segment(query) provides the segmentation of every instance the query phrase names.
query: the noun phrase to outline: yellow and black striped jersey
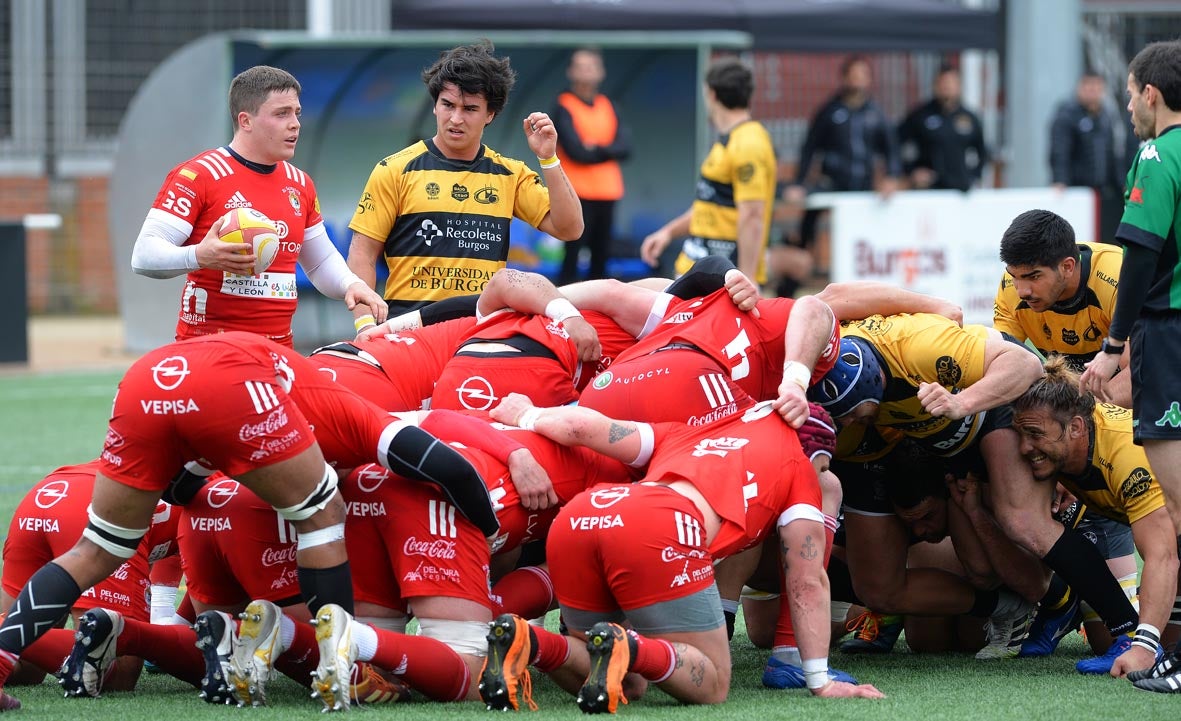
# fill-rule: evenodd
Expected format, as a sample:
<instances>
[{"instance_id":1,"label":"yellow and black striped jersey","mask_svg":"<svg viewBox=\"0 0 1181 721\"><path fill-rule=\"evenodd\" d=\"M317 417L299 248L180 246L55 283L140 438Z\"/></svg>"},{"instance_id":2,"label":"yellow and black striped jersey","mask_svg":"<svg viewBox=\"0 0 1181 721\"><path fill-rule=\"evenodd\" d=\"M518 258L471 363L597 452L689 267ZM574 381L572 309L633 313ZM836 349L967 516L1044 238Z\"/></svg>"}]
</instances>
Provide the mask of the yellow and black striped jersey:
<instances>
[{"instance_id":1,"label":"yellow and black striped jersey","mask_svg":"<svg viewBox=\"0 0 1181 721\"><path fill-rule=\"evenodd\" d=\"M883 360L887 377L876 423L879 435L888 440L894 431L908 437L937 456L952 456L974 443L983 424L984 412L956 420L932 416L924 410L917 397L920 383L938 383L955 392L980 380L985 373L985 343L989 330L985 327L971 325L961 328L952 320L933 314L900 314L889 316L874 315L862 320L841 322L841 336L859 336L869 341ZM845 435L858 433L851 426L842 430L838 440L838 459L853 461L873 460L881 455L867 448L859 449L865 439L842 439ZM840 457L840 450L851 448L855 450L871 451L871 456Z\"/></svg>"},{"instance_id":2,"label":"yellow and black striped jersey","mask_svg":"<svg viewBox=\"0 0 1181 721\"><path fill-rule=\"evenodd\" d=\"M676 273L683 274L695 262L708 255L722 255L737 264L738 213L737 203L762 199L765 203L762 248L766 248L769 237L777 176L777 166L773 144L769 133L760 122L749 120L738 125L715 141L701 167L694 202L691 208L689 234L676 261ZM763 254L761 251L756 281L762 283L766 281Z\"/></svg>"},{"instance_id":3,"label":"yellow and black striped jersey","mask_svg":"<svg viewBox=\"0 0 1181 721\"><path fill-rule=\"evenodd\" d=\"M1080 243L1079 288L1072 298L1062 300L1043 312L1036 312L1019 298L1010 273L1004 273L994 304L994 327L1022 341L1029 340L1043 355L1058 353L1064 356L1072 368L1081 372L1084 364L1092 359L1098 351L1111 323L1123 256L1122 247L1101 243Z\"/></svg>"},{"instance_id":4,"label":"yellow and black striped jersey","mask_svg":"<svg viewBox=\"0 0 1181 721\"><path fill-rule=\"evenodd\" d=\"M1086 505L1088 512L1094 512L1128 525L1164 506L1163 493L1151 470L1143 448L1133 443L1132 411L1115 405L1097 404L1092 416L1094 427L1089 441L1087 470L1080 477L1062 473L1058 480Z\"/></svg>"},{"instance_id":5,"label":"yellow and black striped jersey","mask_svg":"<svg viewBox=\"0 0 1181 721\"><path fill-rule=\"evenodd\" d=\"M510 220L515 216L536 228L550 211L549 193L537 173L518 160L507 158L484 145L473 161L447 159L428 138L380 161L371 173L349 226L352 230L384 242L384 257L390 273L383 296L404 310L452 296L479 293L493 273L504 266L508 256Z\"/></svg>"}]
</instances>

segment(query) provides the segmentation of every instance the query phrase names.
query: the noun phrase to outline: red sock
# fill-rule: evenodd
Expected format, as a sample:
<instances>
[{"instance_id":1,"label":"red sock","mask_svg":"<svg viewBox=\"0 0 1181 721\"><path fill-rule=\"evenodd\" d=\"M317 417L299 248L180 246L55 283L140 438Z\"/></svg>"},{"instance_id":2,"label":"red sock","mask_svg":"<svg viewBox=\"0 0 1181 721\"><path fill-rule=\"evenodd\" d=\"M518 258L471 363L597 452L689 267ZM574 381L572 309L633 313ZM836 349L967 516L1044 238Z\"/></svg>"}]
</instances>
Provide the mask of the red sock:
<instances>
[{"instance_id":1,"label":"red sock","mask_svg":"<svg viewBox=\"0 0 1181 721\"><path fill-rule=\"evenodd\" d=\"M636 651L630 670L653 682L660 682L666 680L675 670L676 654L670 643L662 639L646 638L630 630L629 634L636 642Z\"/></svg>"},{"instance_id":2,"label":"red sock","mask_svg":"<svg viewBox=\"0 0 1181 721\"><path fill-rule=\"evenodd\" d=\"M463 699L467 693L470 680L467 666L461 657L448 646L437 640L428 637L408 635L375 628L378 640L377 651L371 660L373 664L401 675L413 689L434 700L445 701L455 701Z\"/></svg>"},{"instance_id":3,"label":"red sock","mask_svg":"<svg viewBox=\"0 0 1181 721\"><path fill-rule=\"evenodd\" d=\"M301 684L310 687L312 670L314 671L319 661L319 651L314 628L306 622L294 621L295 634L289 647L275 659L275 668L284 674Z\"/></svg>"},{"instance_id":4,"label":"red sock","mask_svg":"<svg viewBox=\"0 0 1181 721\"><path fill-rule=\"evenodd\" d=\"M791 615L790 604L788 600L788 593L786 587L786 579L782 564L779 564L780 587L779 610L774 637L773 646L778 647L782 646L793 647L797 646Z\"/></svg>"},{"instance_id":5,"label":"red sock","mask_svg":"<svg viewBox=\"0 0 1181 721\"><path fill-rule=\"evenodd\" d=\"M152 585L178 586L183 575L180 555L176 555L163 558L153 563L150 570L150 581Z\"/></svg>"},{"instance_id":6,"label":"red sock","mask_svg":"<svg viewBox=\"0 0 1181 721\"><path fill-rule=\"evenodd\" d=\"M568 657L569 653L568 637L542 629L530 626L532 639L534 640L535 653L530 663L540 670L547 673L556 669L562 665Z\"/></svg>"},{"instance_id":7,"label":"red sock","mask_svg":"<svg viewBox=\"0 0 1181 721\"><path fill-rule=\"evenodd\" d=\"M70 629L55 629L50 630L38 640L23 650L20 654L20 660L34 665L49 673L56 673L61 667L65 659L70 653L74 644L74 631Z\"/></svg>"},{"instance_id":8,"label":"red sock","mask_svg":"<svg viewBox=\"0 0 1181 721\"><path fill-rule=\"evenodd\" d=\"M195 622L196 618L196 612L189 594L185 593L180 603L176 612L177 614L191 623Z\"/></svg>"},{"instance_id":9,"label":"red sock","mask_svg":"<svg viewBox=\"0 0 1181 721\"><path fill-rule=\"evenodd\" d=\"M116 649L118 654L139 656L153 663L171 676L198 686L204 674L205 668L203 656L196 646L196 633L191 627L182 625L157 625L125 618L123 631L118 638Z\"/></svg>"},{"instance_id":10,"label":"red sock","mask_svg":"<svg viewBox=\"0 0 1181 721\"><path fill-rule=\"evenodd\" d=\"M493 587L491 593L493 600L493 615L497 616L503 613L513 613L525 619L541 617L550 609L554 600L553 589L549 574L544 568L532 566L517 569L505 575Z\"/></svg>"}]
</instances>

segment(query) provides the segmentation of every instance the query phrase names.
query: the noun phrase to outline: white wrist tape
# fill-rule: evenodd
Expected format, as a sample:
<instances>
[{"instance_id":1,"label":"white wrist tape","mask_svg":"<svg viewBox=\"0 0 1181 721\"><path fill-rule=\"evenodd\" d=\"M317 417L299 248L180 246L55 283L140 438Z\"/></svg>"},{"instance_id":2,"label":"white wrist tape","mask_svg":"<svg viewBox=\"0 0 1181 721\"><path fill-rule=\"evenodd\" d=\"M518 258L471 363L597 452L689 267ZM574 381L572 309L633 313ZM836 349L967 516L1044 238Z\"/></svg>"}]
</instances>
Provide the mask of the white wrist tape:
<instances>
[{"instance_id":1,"label":"white wrist tape","mask_svg":"<svg viewBox=\"0 0 1181 721\"><path fill-rule=\"evenodd\" d=\"M805 365L797 361L792 361L788 360L783 367L783 379L796 384L802 389L806 391L809 386L812 374L811 370Z\"/></svg>"},{"instance_id":2,"label":"white wrist tape","mask_svg":"<svg viewBox=\"0 0 1181 721\"><path fill-rule=\"evenodd\" d=\"M828 684L830 681L828 670L828 661L826 657L819 659L806 659L802 661L802 668L804 672L806 684L807 688L813 690L821 688Z\"/></svg>"},{"instance_id":3,"label":"white wrist tape","mask_svg":"<svg viewBox=\"0 0 1181 721\"><path fill-rule=\"evenodd\" d=\"M582 317L580 312L567 298L558 298L549 302L545 309L545 315L555 321L560 323L569 318L574 317Z\"/></svg>"},{"instance_id":4,"label":"white wrist tape","mask_svg":"<svg viewBox=\"0 0 1181 721\"><path fill-rule=\"evenodd\" d=\"M540 416L543 409L536 407L531 407L521 414L516 423L517 427L525 430L534 431L536 423Z\"/></svg>"}]
</instances>

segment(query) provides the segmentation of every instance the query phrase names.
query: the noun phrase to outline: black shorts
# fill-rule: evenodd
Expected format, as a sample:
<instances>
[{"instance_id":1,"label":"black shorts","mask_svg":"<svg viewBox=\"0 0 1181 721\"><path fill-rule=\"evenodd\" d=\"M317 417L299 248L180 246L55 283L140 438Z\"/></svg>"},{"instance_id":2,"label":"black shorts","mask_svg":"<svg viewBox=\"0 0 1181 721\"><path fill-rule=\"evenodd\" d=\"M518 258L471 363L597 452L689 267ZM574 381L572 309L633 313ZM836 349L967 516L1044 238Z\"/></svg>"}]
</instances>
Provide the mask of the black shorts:
<instances>
[{"instance_id":1,"label":"black shorts","mask_svg":"<svg viewBox=\"0 0 1181 721\"><path fill-rule=\"evenodd\" d=\"M983 480L987 480L988 476L986 463L980 448L980 440L993 431L1011 428L1013 423L1013 411L1011 405L1005 404L986 411L979 431L975 441L970 447L947 459L949 471L960 478L965 478L970 473Z\"/></svg>"},{"instance_id":2,"label":"black shorts","mask_svg":"<svg viewBox=\"0 0 1181 721\"><path fill-rule=\"evenodd\" d=\"M1134 325L1130 340L1132 345L1130 364L1133 399L1134 441L1140 445L1144 439L1181 440L1181 374L1177 370L1181 357L1181 313L1143 317Z\"/></svg>"},{"instance_id":3,"label":"black shorts","mask_svg":"<svg viewBox=\"0 0 1181 721\"><path fill-rule=\"evenodd\" d=\"M1109 560L1132 555L1135 551L1134 541L1130 525L1121 523L1088 510L1075 529L1093 543L1105 560Z\"/></svg>"},{"instance_id":4,"label":"black shorts","mask_svg":"<svg viewBox=\"0 0 1181 721\"><path fill-rule=\"evenodd\" d=\"M913 441L903 440L882 459L866 462L832 461L830 469L841 480L844 512L866 515L894 515L896 502L905 507L911 507L929 495L946 496L945 484L946 460L932 455Z\"/></svg>"}]
</instances>

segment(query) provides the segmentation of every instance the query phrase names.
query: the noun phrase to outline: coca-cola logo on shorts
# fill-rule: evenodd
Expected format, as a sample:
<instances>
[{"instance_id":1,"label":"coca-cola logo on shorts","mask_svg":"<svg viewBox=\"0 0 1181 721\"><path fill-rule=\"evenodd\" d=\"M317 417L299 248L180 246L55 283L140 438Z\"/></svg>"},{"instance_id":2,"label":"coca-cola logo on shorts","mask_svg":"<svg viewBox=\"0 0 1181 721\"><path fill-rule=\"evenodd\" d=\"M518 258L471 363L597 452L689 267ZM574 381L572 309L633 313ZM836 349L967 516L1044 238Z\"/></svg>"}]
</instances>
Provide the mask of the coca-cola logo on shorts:
<instances>
[{"instance_id":1,"label":"coca-cola logo on shorts","mask_svg":"<svg viewBox=\"0 0 1181 721\"><path fill-rule=\"evenodd\" d=\"M403 552L408 556L413 555L424 556L431 559L452 560L456 557L456 542L447 540L439 539L419 541L416 537L412 536L405 541Z\"/></svg>"},{"instance_id":2,"label":"coca-cola logo on shorts","mask_svg":"<svg viewBox=\"0 0 1181 721\"><path fill-rule=\"evenodd\" d=\"M270 567L287 564L296 564L296 545L292 544L281 548L277 548L269 547L264 550L261 557L261 564L265 567Z\"/></svg>"},{"instance_id":3,"label":"coca-cola logo on shorts","mask_svg":"<svg viewBox=\"0 0 1181 721\"><path fill-rule=\"evenodd\" d=\"M269 416L261 422L256 424L247 423L242 426L238 434L241 441L248 442L256 438L276 433L288 423L288 417L282 405L271 412Z\"/></svg>"}]
</instances>

